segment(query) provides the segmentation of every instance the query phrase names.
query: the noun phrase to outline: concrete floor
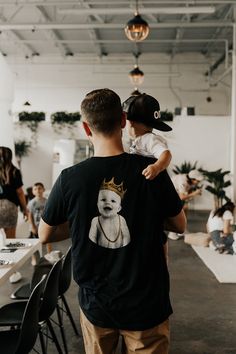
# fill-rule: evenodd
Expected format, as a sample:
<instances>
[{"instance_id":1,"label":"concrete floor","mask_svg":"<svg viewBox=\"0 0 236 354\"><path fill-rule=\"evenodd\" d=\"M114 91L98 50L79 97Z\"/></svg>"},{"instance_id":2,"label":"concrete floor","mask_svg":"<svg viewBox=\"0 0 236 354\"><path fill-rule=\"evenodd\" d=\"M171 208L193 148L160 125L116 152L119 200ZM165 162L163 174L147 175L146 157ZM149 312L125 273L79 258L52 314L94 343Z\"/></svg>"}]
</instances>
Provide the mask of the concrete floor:
<instances>
[{"instance_id":1,"label":"concrete floor","mask_svg":"<svg viewBox=\"0 0 236 354\"><path fill-rule=\"evenodd\" d=\"M191 248L181 240L175 241L169 240L169 250L171 285L171 296L174 313L171 317L171 341L170 354L236 354L236 284L220 284ZM83 343L82 338L75 336L71 326L65 316L65 327L68 340L69 354L84 354ZM188 228L190 232L205 231L205 224L209 213L196 211L192 211L189 215L188 220ZM77 285L73 282L66 296L79 329L79 324L77 296ZM13 285L7 282L0 290L0 306L10 301L9 294L19 285ZM21 283L31 276L32 268L29 261L22 270L22 274L24 278ZM64 241L59 244L55 244L54 248L65 251L69 245L69 241ZM57 352L52 343L49 343L48 354L55 354Z\"/></svg>"},{"instance_id":2,"label":"concrete floor","mask_svg":"<svg viewBox=\"0 0 236 354\"><path fill-rule=\"evenodd\" d=\"M170 264L171 286L171 294L174 313L171 318L171 345L170 354L236 354L236 284L221 284L203 263L190 246L186 245L182 240L174 241L170 241ZM205 232L205 228L206 213L198 213L196 212L189 215L189 230L193 232L201 231Z\"/></svg>"}]
</instances>

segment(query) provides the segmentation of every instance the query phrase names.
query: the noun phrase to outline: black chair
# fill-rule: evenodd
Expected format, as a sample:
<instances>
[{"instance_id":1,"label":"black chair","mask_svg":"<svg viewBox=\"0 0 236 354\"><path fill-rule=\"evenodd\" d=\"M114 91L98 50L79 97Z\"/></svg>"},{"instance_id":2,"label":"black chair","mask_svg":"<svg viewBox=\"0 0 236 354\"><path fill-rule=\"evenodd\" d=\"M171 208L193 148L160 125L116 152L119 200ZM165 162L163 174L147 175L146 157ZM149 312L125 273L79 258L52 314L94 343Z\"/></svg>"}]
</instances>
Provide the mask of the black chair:
<instances>
[{"instance_id":1,"label":"black chair","mask_svg":"<svg viewBox=\"0 0 236 354\"><path fill-rule=\"evenodd\" d=\"M42 275L47 274L49 273L52 267L52 264L47 261L44 257L40 257L39 253L37 254L36 255L37 259L37 263L34 267L34 271L32 277L31 282L26 283L17 288L11 295L11 299L18 300L24 300L28 299L34 286L38 283L39 279L41 279Z\"/></svg>"},{"instance_id":2,"label":"black chair","mask_svg":"<svg viewBox=\"0 0 236 354\"><path fill-rule=\"evenodd\" d=\"M71 283L72 275L72 264L71 257L72 259L71 251L71 247L70 247L67 252L64 258L61 271L59 282L59 289L57 307L56 306L57 312L58 320L65 352L66 353L68 353L68 351L66 339L63 322L63 313L66 313L70 321L76 335L79 336L79 333L74 320L67 302L65 296L65 294L69 288Z\"/></svg>"},{"instance_id":3,"label":"black chair","mask_svg":"<svg viewBox=\"0 0 236 354\"><path fill-rule=\"evenodd\" d=\"M43 291L39 314L38 328L39 330L39 337L43 354L47 354L44 338L44 330L46 326L49 330L50 334L59 354L64 354L61 348L50 320L50 317L53 313L57 305L59 284L59 279L61 270L62 262L62 258L52 266L52 267L46 279L45 286ZM0 310L0 326L15 326L20 324L20 320L25 309L27 303L26 299L22 301L14 302L4 306Z\"/></svg>"},{"instance_id":4,"label":"black chair","mask_svg":"<svg viewBox=\"0 0 236 354\"><path fill-rule=\"evenodd\" d=\"M40 296L42 292L44 284L44 276L39 283L35 286L25 307L19 328L1 331L0 332L0 349L1 353L8 354L28 354L32 349L36 341L38 333L39 310L40 304ZM6 307L9 305L5 305Z\"/></svg>"}]
</instances>

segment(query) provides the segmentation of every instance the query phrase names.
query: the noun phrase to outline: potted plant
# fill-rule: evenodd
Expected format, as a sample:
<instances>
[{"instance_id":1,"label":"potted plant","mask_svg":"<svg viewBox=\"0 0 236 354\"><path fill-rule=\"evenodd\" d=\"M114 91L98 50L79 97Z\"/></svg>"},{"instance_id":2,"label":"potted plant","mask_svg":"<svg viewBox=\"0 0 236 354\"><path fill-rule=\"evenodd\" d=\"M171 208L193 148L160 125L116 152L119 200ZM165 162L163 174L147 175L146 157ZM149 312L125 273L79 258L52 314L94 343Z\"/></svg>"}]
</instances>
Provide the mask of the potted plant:
<instances>
[{"instance_id":1,"label":"potted plant","mask_svg":"<svg viewBox=\"0 0 236 354\"><path fill-rule=\"evenodd\" d=\"M60 133L64 128L68 128L71 132L75 126L76 123L81 120L81 116L80 112L75 112L71 113L64 111L58 111L60 112L56 112L51 115L51 123L53 128L56 133Z\"/></svg>"},{"instance_id":2,"label":"potted plant","mask_svg":"<svg viewBox=\"0 0 236 354\"><path fill-rule=\"evenodd\" d=\"M45 120L45 113L43 112L31 112L23 111L18 114L20 125L25 126L25 125L31 130L32 134L32 139L36 144L37 142L37 136L38 126L40 122Z\"/></svg>"},{"instance_id":3,"label":"potted plant","mask_svg":"<svg viewBox=\"0 0 236 354\"><path fill-rule=\"evenodd\" d=\"M197 168L197 161L196 161L193 163L185 161L179 166L175 165L173 171L176 174L187 174L192 170L198 169Z\"/></svg>"},{"instance_id":4,"label":"potted plant","mask_svg":"<svg viewBox=\"0 0 236 354\"><path fill-rule=\"evenodd\" d=\"M225 188L229 187L231 185L231 181L229 180L225 181L225 177L229 174L230 174L230 171L222 171L222 169L219 169L215 171L208 171L201 169L201 173L203 174L205 179L208 184L205 189L212 194L213 194L214 198L215 209L216 209L222 206L224 200L227 201L231 199L226 195L226 193Z\"/></svg>"},{"instance_id":5,"label":"potted plant","mask_svg":"<svg viewBox=\"0 0 236 354\"><path fill-rule=\"evenodd\" d=\"M14 143L15 150L15 154L18 164L18 165L21 170L21 162L23 157L28 156L31 148L31 143L24 140L19 140Z\"/></svg>"},{"instance_id":6,"label":"potted plant","mask_svg":"<svg viewBox=\"0 0 236 354\"><path fill-rule=\"evenodd\" d=\"M166 111L161 111L161 118L159 118L163 121L173 121L173 113L168 111L169 110L164 110Z\"/></svg>"}]
</instances>

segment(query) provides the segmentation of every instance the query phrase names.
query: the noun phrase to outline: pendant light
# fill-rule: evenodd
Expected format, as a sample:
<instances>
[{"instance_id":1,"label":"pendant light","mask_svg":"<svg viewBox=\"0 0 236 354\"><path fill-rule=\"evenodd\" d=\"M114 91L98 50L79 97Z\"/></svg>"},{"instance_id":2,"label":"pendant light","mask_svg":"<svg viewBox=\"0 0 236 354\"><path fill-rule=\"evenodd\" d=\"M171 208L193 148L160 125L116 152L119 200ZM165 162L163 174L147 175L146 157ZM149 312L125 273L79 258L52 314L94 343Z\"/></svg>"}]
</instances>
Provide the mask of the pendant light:
<instances>
[{"instance_id":1,"label":"pendant light","mask_svg":"<svg viewBox=\"0 0 236 354\"><path fill-rule=\"evenodd\" d=\"M23 104L23 110L27 112L29 112L31 109L31 104L29 100L28 101L29 93L29 68L27 64L28 64L28 62L25 66L25 86L26 100ZM30 57L26 56L25 59L28 60L29 58Z\"/></svg>"},{"instance_id":2,"label":"pendant light","mask_svg":"<svg viewBox=\"0 0 236 354\"><path fill-rule=\"evenodd\" d=\"M129 77L132 84L136 87L142 84L144 80L144 75L143 71L140 70L138 64L138 56L139 58L140 53L138 53L134 55L135 57L135 62L134 69L129 72Z\"/></svg>"},{"instance_id":3,"label":"pendant light","mask_svg":"<svg viewBox=\"0 0 236 354\"><path fill-rule=\"evenodd\" d=\"M30 111L31 107L31 105L29 101L26 101L23 105L23 110L27 112Z\"/></svg>"},{"instance_id":4,"label":"pendant light","mask_svg":"<svg viewBox=\"0 0 236 354\"><path fill-rule=\"evenodd\" d=\"M131 96L138 96L142 94L138 89L136 86L132 92L131 91Z\"/></svg>"},{"instance_id":5,"label":"pendant light","mask_svg":"<svg viewBox=\"0 0 236 354\"><path fill-rule=\"evenodd\" d=\"M129 40L138 42L143 40L146 39L149 33L149 26L147 22L142 18L138 11L138 0L136 0L136 8L135 15L132 19L128 21L124 30L126 35Z\"/></svg>"}]
</instances>

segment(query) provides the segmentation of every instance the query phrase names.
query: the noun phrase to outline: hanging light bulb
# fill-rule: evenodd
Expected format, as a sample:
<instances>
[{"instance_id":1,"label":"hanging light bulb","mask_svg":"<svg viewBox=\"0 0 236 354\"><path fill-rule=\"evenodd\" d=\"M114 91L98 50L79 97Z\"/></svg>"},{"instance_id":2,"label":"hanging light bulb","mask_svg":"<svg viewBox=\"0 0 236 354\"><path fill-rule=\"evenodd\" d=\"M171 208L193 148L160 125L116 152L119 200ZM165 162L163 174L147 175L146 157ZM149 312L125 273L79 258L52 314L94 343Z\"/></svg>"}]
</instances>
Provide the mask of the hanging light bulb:
<instances>
[{"instance_id":1,"label":"hanging light bulb","mask_svg":"<svg viewBox=\"0 0 236 354\"><path fill-rule=\"evenodd\" d=\"M124 30L126 35L129 40L139 42L137 41L142 41L147 38L147 37L149 33L149 26L147 22L142 18L138 11L138 0L136 0L136 10L134 18L128 21Z\"/></svg>"},{"instance_id":2,"label":"hanging light bulb","mask_svg":"<svg viewBox=\"0 0 236 354\"><path fill-rule=\"evenodd\" d=\"M131 91L131 96L138 96L142 94L138 89L136 86L132 92Z\"/></svg>"},{"instance_id":3,"label":"hanging light bulb","mask_svg":"<svg viewBox=\"0 0 236 354\"><path fill-rule=\"evenodd\" d=\"M31 105L29 101L26 101L23 105L23 110L27 112L31 109Z\"/></svg>"},{"instance_id":4,"label":"hanging light bulb","mask_svg":"<svg viewBox=\"0 0 236 354\"><path fill-rule=\"evenodd\" d=\"M135 58L135 62L134 69L129 72L129 77L132 84L136 87L142 84L144 80L144 75L143 71L140 70L138 64L138 58L140 54L141 53L138 53L134 54Z\"/></svg>"},{"instance_id":5,"label":"hanging light bulb","mask_svg":"<svg viewBox=\"0 0 236 354\"><path fill-rule=\"evenodd\" d=\"M138 86L142 84L144 80L144 75L143 70L142 72L136 64L135 63L134 69L130 71L129 76L132 84L136 86Z\"/></svg>"}]
</instances>

